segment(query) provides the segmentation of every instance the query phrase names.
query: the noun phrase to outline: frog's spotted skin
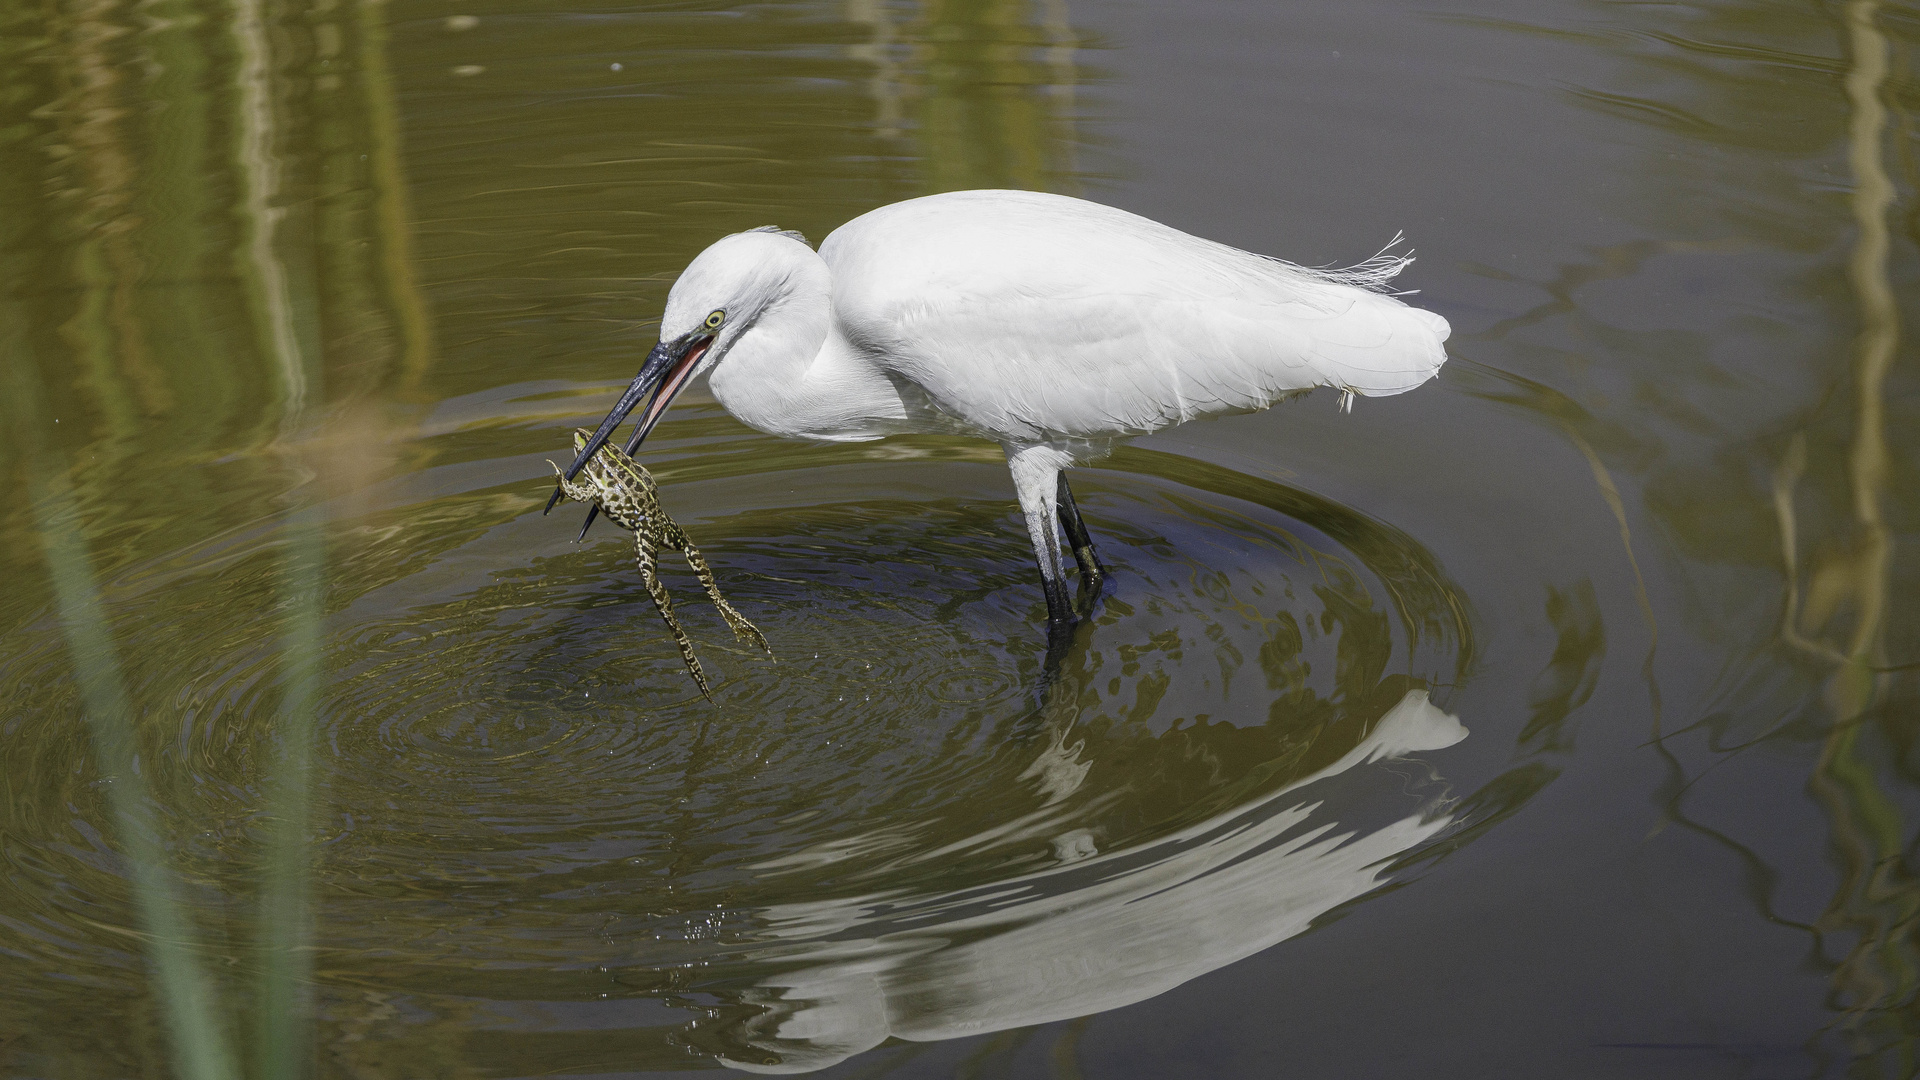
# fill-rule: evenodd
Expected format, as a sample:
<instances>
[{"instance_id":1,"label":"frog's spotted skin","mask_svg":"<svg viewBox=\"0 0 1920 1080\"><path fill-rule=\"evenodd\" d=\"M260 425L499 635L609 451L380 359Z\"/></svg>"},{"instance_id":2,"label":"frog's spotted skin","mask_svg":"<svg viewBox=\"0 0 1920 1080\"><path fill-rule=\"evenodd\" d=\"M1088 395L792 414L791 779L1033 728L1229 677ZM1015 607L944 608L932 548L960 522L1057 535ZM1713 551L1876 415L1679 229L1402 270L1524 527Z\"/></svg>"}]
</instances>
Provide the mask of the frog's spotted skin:
<instances>
[{"instance_id":1,"label":"frog's spotted skin","mask_svg":"<svg viewBox=\"0 0 1920 1080\"><path fill-rule=\"evenodd\" d=\"M645 587L672 634L687 667L703 695L712 701L709 686L689 640L672 611L671 601L656 572L656 551L661 548L682 551L707 593L738 638L751 641L772 655L764 636L723 598L702 555L659 505L655 481L645 469L613 445L603 446L572 481L561 477L560 487L569 499L597 504L612 522L634 533L639 567ZM576 453L584 448L592 433L586 429L576 429L573 440Z\"/></svg>"}]
</instances>

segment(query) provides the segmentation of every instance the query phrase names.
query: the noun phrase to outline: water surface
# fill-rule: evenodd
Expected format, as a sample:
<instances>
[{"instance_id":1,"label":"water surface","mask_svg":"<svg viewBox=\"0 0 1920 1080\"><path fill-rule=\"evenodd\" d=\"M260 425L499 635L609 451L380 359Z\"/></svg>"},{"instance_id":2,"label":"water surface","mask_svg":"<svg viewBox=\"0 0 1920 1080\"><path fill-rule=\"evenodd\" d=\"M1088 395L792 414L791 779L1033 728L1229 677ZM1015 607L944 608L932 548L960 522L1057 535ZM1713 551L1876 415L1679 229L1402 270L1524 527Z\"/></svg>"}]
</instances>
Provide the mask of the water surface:
<instances>
[{"instance_id":1,"label":"water surface","mask_svg":"<svg viewBox=\"0 0 1920 1080\"><path fill-rule=\"evenodd\" d=\"M528 1076L738 1069L854 1076L1911 1075L1920 1056L1915 679L1916 377L1906 335L1916 274L1914 10L1898 4L1149 4L1078 1L556 7L501 0L0 4L0 756L0 1060L10 1075ZM814 237L876 204L967 186L1043 189L1103 200L1217 240L1315 265L1359 260L1404 228L1420 254L1401 282L1456 328L1439 381L1343 415L1332 393L1142 439L1074 481L1115 582L1091 630L1044 683L1041 596L999 448L953 437L811 447L745 429L695 387L649 440L644 462L776 659L733 643L684 570L665 572L716 688L703 702L641 591L625 536L539 513L572 426L598 418L636 367L674 274L717 235L773 223Z\"/></svg>"}]
</instances>

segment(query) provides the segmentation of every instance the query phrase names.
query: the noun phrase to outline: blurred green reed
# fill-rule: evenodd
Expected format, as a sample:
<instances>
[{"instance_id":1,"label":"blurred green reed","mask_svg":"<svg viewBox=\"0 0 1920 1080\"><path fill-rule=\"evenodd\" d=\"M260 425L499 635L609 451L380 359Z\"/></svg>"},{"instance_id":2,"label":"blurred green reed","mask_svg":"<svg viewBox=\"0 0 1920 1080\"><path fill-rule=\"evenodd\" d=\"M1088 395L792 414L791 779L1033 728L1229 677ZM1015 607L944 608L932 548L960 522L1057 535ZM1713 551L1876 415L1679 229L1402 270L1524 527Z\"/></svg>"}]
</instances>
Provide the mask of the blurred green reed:
<instances>
[{"instance_id":1,"label":"blurred green reed","mask_svg":"<svg viewBox=\"0 0 1920 1080\"><path fill-rule=\"evenodd\" d=\"M176 1072L186 1080L237 1080L241 1075L223 1014L223 996L202 961L211 952L202 941L155 819L155 802L138 754L139 714L127 688L107 613L103 606L67 469L49 452L30 446L26 458L34 523L42 545L95 756L123 856ZM260 863L261 887L257 903L254 1074L263 1077L305 1076L311 1055L313 730L322 672L321 614L324 591L324 512L316 503L288 514L281 642L284 683L274 769L265 787L264 816L269 823ZM28 364L9 365L15 431L31 430L39 397ZM20 360L22 343L14 333L8 354Z\"/></svg>"},{"instance_id":2,"label":"blurred green reed","mask_svg":"<svg viewBox=\"0 0 1920 1080\"><path fill-rule=\"evenodd\" d=\"M13 362L7 366L13 430L29 439L24 454L33 520L41 541L88 728L113 823L125 858L136 916L169 1039L175 1071L186 1080L236 1080L240 1075L222 1014L220 989L204 967L205 950L158 830L152 794L137 751L137 717L98 590L73 491L64 467L30 435L39 419L41 397L26 359L22 320L0 317L0 327L12 328L0 342Z\"/></svg>"},{"instance_id":3,"label":"blurred green reed","mask_svg":"<svg viewBox=\"0 0 1920 1080\"><path fill-rule=\"evenodd\" d=\"M311 1058L313 879L313 852L309 837L314 816L314 716L321 683L322 649L320 626L324 584L323 511L315 504L289 514L282 647L285 684L279 718L279 753L264 795L270 825L261 868L263 882L257 909L255 943L260 955L256 1009L255 1072L260 1077L302 1077Z\"/></svg>"},{"instance_id":4,"label":"blurred green reed","mask_svg":"<svg viewBox=\"0 0 1920 1080\"><path fill-rule=\"evenodd\" d=\"M122 678L119 661L94 582L90 560L65 477L43 478L33 504L96 756L127 865L134 902L178 1074L189 1080L226 1080L239 1076L227 1033L221 1021L219 992L200 962L204 951L153 819L152 799L135 753L135 715Z\"/></svg>"},{"instance_id":5,"label":"blurred green reed","mask_svg":"<svg viewBox=\"0 0 1920 1080\"><path fill-rule=\"evenodd\" d=\"M198 928L156 819L156 802L139 754L140 714L127 687L108 615L103 605L68 468L33 435L44 410L19 319L0 319L0 348L13 362L6 366L12 427L22 438L33 523L41 543L91 742L122 856L175 1072L185 1080L240 1080L223 990L207 969L208 948ZM281 633L284 686L278 727L278 754L265 790L263 813L269 823L260 862L261 887L257 903L254 1074L263 1077L303 1077L311 1056L313 720L322 674L321 614L324 591L324 512L316 502L288 514Z\"/></svg>"}]
</instances>

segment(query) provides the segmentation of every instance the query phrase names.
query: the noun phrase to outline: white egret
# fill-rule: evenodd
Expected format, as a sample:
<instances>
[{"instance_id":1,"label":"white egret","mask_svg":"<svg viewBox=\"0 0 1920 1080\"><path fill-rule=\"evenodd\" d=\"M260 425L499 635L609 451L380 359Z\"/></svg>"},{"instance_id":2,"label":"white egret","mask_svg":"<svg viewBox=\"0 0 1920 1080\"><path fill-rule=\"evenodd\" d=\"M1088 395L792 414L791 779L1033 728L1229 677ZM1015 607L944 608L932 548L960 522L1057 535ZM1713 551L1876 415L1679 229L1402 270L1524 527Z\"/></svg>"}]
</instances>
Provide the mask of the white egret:
<instances>
[{"instance_id":1,"label":"white egret","mask_svg":"<svg viewBox=\"0 0 1920 1080\"><path fill-rule=\"evenodd\" d=\"M977 189L912 199L875 209L834 230L815 252L799 235L770 227L720 238L691 262L669 291L657 347L567 472L570 478L644 397L649 402L626 449L632 453L691 377L708 372L714 398L743 423L773 435L831 441L870 440L907 432L959 433L995 440L1003 446L1043 580L1052 640L1073 623L1058 521L1080 571L1082 592L1097 591L1103 572L1062 470L1107 454L1114 442L1200 417L1255 410L1323 385L1366 396L1398 394L1432 379L1445 359L1446 320L1383 293L1410 258L1385 254L1342 270L1314 269L1238 250L1105 205L1057 195Z\"/></svg>"}]
</instances>

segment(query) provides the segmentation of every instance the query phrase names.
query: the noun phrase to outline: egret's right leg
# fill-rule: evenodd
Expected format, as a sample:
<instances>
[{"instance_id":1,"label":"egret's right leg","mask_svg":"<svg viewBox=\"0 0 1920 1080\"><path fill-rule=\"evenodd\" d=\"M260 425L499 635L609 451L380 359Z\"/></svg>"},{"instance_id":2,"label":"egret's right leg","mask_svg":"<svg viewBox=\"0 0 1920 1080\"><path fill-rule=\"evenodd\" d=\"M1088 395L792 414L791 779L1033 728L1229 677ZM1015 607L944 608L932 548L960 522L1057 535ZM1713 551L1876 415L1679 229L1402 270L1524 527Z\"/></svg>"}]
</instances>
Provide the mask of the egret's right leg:
<instances>
[{"instance_id":1,"label":"egret's right leg","mask_svg":"<svg viewBox=\"0 0 1920 1080\"><path fill-rule=\"evenodd\" d=\"M1004 444L1009 465L1042 578L1047 604L1050 642L1061 637L1076 621L1066 586L1063 556L1056 519L1060 513L1058 501L1060 470L1071 462L1071 457L1063 451L1049 446Z\"/></svg>"}]
</instances>

